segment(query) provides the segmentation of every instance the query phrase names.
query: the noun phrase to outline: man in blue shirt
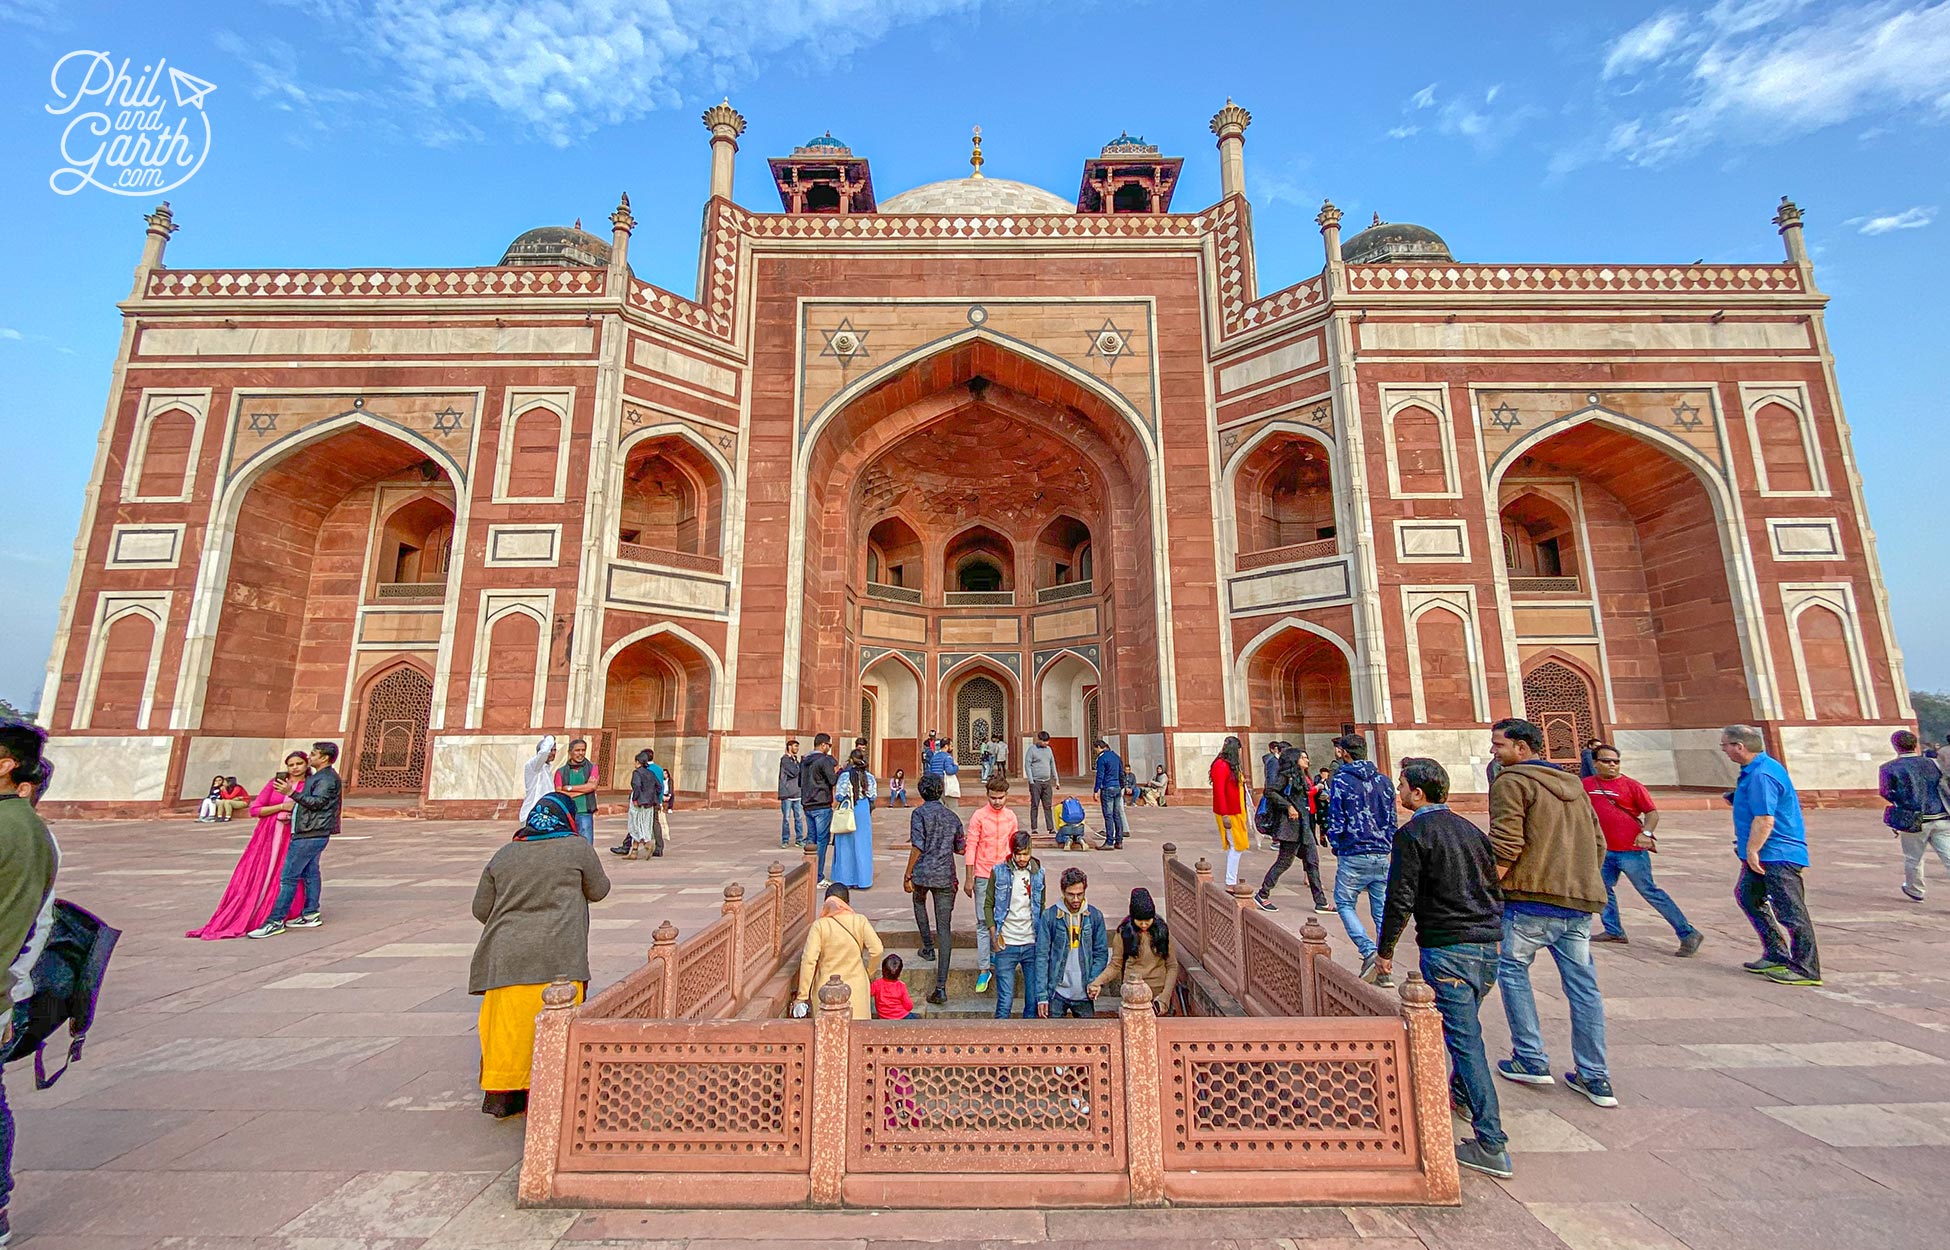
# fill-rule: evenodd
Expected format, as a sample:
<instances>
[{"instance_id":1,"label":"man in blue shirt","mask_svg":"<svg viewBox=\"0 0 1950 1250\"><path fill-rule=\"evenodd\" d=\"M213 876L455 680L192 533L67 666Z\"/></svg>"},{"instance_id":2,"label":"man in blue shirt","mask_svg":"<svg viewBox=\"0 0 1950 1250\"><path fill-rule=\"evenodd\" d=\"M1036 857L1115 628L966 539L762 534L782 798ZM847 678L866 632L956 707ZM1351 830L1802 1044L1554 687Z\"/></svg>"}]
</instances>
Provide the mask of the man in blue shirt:
<instances>
[{"instance_id":1,"label":"man in blue shirt","mask_svg":"<svg viewBox=\"0 0 1950 1250\"><path fill-rule=\"evenodd\" d=\"M1096 754L1093 782L1093 790L1099 799L1104 823L1105 849L1113 849L1122 845L1128 831L1125 821L1123 779L1125 767L1121 756L1111 748L1106 740L1098 739L1093 744Z\"/></svg>"},{"instance_id":2,"label":"man in blue shirt","mask_svg":"<svg viewBox=\"0 0 1950 1250\"><path fill-rule=\"evenodd\" d=\"M1923 865L1926 851L1933 850L1950 872L1950 810L1945 809L1942 773L1938 760L1920 754L1917 734L1901 729L1890 737L1898 757L1883 764L1879 771L1879 792L1888 804L1883 821L1898 833L1905 863L1902 893L1918 904L1925 900Z\"/></svg>"},{"instance_id":3,"label":"man in blue shirt","mask_svg":"<svg viewBox=\"0 0 1950 1250\"><path fill-rule=\"evenodd\" d=\"M1814 926L1806 907L1802 872L1810 863L1799 797L1784 767L1765 751L1762 731L1750 725L1733 725L1722 731L1720 746L1727 758L1740 768L1739 779L1731 796L1735 852L1742 865L1735 898L1764 945L1761 958L1742 965L1748 970L1784 985L1815 986L1822 985Z\"/></svg>"},{"instance_id":4,"label":"man in blue shirt","mask_svg":"<svg viewBox=\"0 0 1950 1250\"><path fill-rule=\"evenodd\" d=\"M1333 739L1338 766L1328 784L1328 838L1337 858L1333 892L1335 905L1347 934L1362 958L1361 977L1385 988L1394 985L1391 974L1377 969L1377 944L1361 923L1358 907L1361 896L1368 895L1370 915L1377 935L1383 923L1387 881L1396 828L1394 786L1369 759L1365 736L1351 732Z\"/></svg>"}]
</instances>

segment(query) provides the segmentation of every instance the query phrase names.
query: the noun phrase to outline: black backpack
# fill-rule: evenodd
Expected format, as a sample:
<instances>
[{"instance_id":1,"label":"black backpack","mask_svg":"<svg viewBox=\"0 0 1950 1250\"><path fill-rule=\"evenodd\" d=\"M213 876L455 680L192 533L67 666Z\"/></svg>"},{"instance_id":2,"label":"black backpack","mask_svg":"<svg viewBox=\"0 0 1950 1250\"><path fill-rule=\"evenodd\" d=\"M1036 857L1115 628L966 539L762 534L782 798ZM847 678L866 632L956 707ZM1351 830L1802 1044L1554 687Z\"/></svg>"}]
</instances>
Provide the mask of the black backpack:
<instances>
[{"instance_id":1,"label":"black backpack","mask_svg":"<svg viewBox=\"0 0 1950 1250\"><path fill-rule=\"evenodd\" d=\"M48 1089L81 1054L91 1024L108 962L121 933L93 914L62 899L55 900L49 938L31 971L33 992L28 1000L13 1005L13 1036L0 1055L0 1065L34 1054L37 1089ZM44 1052L48 1041L64 1022L69 1026L68 1061L50 1077L44 1069Z\"/></svg>"}]
</instances>

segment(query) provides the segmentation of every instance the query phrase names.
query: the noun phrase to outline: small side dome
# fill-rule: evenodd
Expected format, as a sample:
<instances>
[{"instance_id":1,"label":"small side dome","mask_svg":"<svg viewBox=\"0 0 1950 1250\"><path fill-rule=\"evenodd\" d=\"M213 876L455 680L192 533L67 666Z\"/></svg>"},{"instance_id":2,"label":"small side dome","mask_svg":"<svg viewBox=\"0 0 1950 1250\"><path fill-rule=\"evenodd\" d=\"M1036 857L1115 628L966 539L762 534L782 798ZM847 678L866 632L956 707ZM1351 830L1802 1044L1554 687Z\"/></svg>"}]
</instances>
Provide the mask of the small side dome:
<instances>
[{"instance_id":1,"label":"small side dome","mask_svg":"<svg viewBox=\"0 0 1950 1250\"><path fill-rule=\"evenodd\" d=\"M794 150L793 155L798 156L810 155L843 156L851 155L849 146L827 131L822 135L814 137Z\"/></svg>"},{"instance_id":2,"label":"small side dome","mask_svg":"<svg viewBox=\"0 0 1950 1250\"><path fill-rule=\"evenodd\" d=\"M1353 264L1404 261L1431 262L1451 262L1453 258L1444 240L1432 230L1410 223L1381 221L1377 213L1371 226L1346 240L1341 249L1343 262Z\"/></svg>"},{"instance_id":3,"label":"small side dome","mask_svg":"<svg viewBox=\"0 0 1950 1250\"><path fill-rule=\"evenodd\" d=\"M579 220L573 227L547 226L529 230L520 235L510 244L499 262L501 266L583 267L607 268L610 260L612 245L581 229Z\"/></svg>"}]
</instances>

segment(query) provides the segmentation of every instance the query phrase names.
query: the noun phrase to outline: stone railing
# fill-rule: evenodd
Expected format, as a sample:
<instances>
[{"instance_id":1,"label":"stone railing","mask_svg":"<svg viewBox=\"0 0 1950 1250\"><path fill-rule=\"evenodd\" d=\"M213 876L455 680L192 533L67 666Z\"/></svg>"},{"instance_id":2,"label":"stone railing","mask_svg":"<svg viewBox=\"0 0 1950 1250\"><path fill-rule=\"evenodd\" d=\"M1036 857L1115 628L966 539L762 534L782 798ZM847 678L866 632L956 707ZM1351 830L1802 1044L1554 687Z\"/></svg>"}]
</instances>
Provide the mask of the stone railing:
<instances>
[{"instance_id":1,"label":"stone railing","mask_svg":"<svg viewBox=\"0 0 1950 1250\"><path fill-rule=\"evenodd\" d=\"M914 605L922 604L922 591L918 588L871 582L864 583L867 597L885 601Z\"/></svg>"},{"instance_id":2,"label":"stone railing","mask_svg":"<svg viewBox=\"0 0 1950 1250\"><path fill-rule=\"evenodd\" d=\"M1576 593L1581 590L1580 578L1574 576L1509 576L1508 581L1511 594L1545 594Z\"/></svg>"},{"instance_id":3,"label":"stone railing","mask_svg":"<svg viewBox=\"0 0 1950 1250\"><path fill-rule=\"evenodd\" d=\"M1329 538L1239 554L1235 558L1235 569L1240 572L1328 557L1338 554L1338 538Z\"/></svg>"},{"instance_id":4,"label":"stone railing","mask_svg":"<svg viewBox=\"0 0 1950 1250\"><path fill-rule=\"evenodd\" d=\"M1117 1015L1085 1020L854 1020L849 988L836 977L820 988L811 1019L751 1018L765 969L749 906L728 888L725 916L680 946L665 925L646 969L577 1008L567 982L548 987L539 1019L520 1194L523 1205L639 1207L937 1207L979 1185L986 1205L1039 1208L1182 1204L1456 1203L1460 1192L1449 1127L1446 1059L1431 990L1411 974L1397 1002L1333 963L1317 922L1296 938L1165 849L1173 944L1238 991L1251 1016L1158 1018L1143 982L1126 983ZM782 924L791 898L811 899L810 887L775 870L766 894ZM784 970L797 953L793 931L782 927L773 947ZM723 1019L741 1006L731 968L745 980L744 1018Z\"/></svg>"},{"instance_id":5,"label":"stone railing","mask_svg":"<svg viewBox=\"0 0 1950 1250\"><path fill-rule=\"evenodd\" d=\"M719 576L723 576L723 563L720 557L703 554L682 552L619 541L618 558L625 561L679 569Z\"/></svg>"},{"instance_id":6,"label":"stone railing","mask_svg":"<svg viewBox=\"0 0 1950 1250\"><path fill-rule=\"evenodd\" d=\"M1590 265L1396 264L1350 264L1346 269L1349 292L1360 294L1411 293L1568 294L1614 295L1705 294L1791 294L1803 291L1799 268L1789 264L1736 266L1716 265L1625 266Z\"/></svg>"},{"instance_id":7,"label":"stone railing","mask_svg":"<svg viewBox=\"0 0 1950 1250\"><path fill-rule=\"evenodd\" d=\"M144 293L151 298L180 299L257 299L342 297L473 299L546 296L587 298L604 294L606 274L602 269L514 266L453 269L404 269L311 270L307 269L225 270L159 269L151 273Z\"/></svg>"},{"instance_id":8,"label":"stone railing","mask_svg":"<svg viewBox=\"0 0 1950 1250\"><path fill-rule=\"evenodd\" d=\"M1093 582L1089 580L1039 588L1035 592L1036 604L1044 604L1063 602L1090 597L1094 592Z\"/></svg>"},{"instance_id":9,"label":"stone railing","mask_svg":"<svg viewBox=\"0 0 1950 1250\"><path fill-rule=\"evenodd\" d=\"M758 896L747 900L743 884L726 885L721 918L680 943L677 929L667 921L656 930L645 965L590 999L583 1009L584 1014L605 1019L706 1019L736 1012L753 1004L789 955L796 958L815 910L817 884L811 858L788 871L775 862Z\"/></svg>"},{"instance_id":10,"label":"stone railing","mask_svg":"<svg viewBox=\"0 0 1950 1250\"><path fill-rule=\"evenodd\" d=\"M375 586L374 600L384 603L438 603L444 601L447 585L443 580L439 582L380 583Z\"/></svg>"},{"instance_id":11,"label":"stone railing","mask_svg":"<svg viewBox=\"0 0 1950 1250\"><path fill-rule=\"evenodd\" d=\"M944 605L950 607L991 606L1013 606L1015 602L1015 592L1011 590L979 591L965 591L958 590L944 592Z\"/></svg>"}]
</instances>

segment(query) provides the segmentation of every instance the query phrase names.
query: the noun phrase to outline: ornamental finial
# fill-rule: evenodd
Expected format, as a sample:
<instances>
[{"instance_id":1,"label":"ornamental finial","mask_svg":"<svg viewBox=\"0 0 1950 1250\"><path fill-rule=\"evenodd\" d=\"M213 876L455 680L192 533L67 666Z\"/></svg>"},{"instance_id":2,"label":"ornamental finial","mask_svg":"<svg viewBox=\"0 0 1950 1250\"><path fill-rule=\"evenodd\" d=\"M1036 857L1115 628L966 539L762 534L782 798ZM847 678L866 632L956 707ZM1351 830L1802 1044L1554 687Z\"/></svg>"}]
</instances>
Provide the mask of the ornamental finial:
<instances>
[{"instance_id":1,"label":"ornamental finial","mask_svg":"<svg viewBox=\"0 0 1950 1250\"><path fill-rule=\"evenodd\" d=\"M1802 225L1802 212L1792 200L1783 195L1778 211L1772 222L1782 231Z\"/></svg>"},{"instance_id":2,"label":"ornamental finial","mask_svg":"<svg viewBox=\"0 0 1950 1250\"><path fill-rule=\"evenodd\" d=\"M631 211L628 194L624 192L620 197L619 205L610 216L610 220L614 229L626 232L633 230L636 221Z\"/></svg>"},{"instance_id":3,"label":"ornamental finial","mask_svg":"<svg viewBox=\"0 0 1950 1250\"><path fill-rule=\"evenodd\" d=\"M166 239L180 228L173 222L173 215L169 202L165 201L159 203L155 210L144 218L150 234L158 234Z\"/></svg>"},{"instance_id":4,"label":"ornamental finial","mask_svg":"<svg viewBox=\"0 0 1950 1250\"><path fill-rule=\"evenodd\" d=\"M982 167L984 160L982 149L981 127L978 125L973 128L972 141L972 151L970 162L972 169L971 178L978 179L983 178Z\"/></svg>"},{"instance_id":5,"label":"ornamental finial","mask_svg":"<svg viewBox=\"0 0 1950 1250\"><path fill-rule=\"evenodd\" d=\"M714 138L721 136L734 140L746 130L746 119L729 105L727 96L720 105L712 107L702 114L702 121L712 132Z\"/></svg>"},{"instance_id":6,"label":"ornamental finial","mask_svg":"<svg viewBox=\"0 0 1950 1250\"><path fill-rule=\"evenodd\" d=\"M1212 133L1222 141L1228 138L1243 138L1243 134L1251 121L1250 112L1235 104L1229 96L1224 108L1214 115L1209 123Z\"/></svg>"},{"instance_id":7,"label":"ornamental finial","mask_svg":"<svg viewBox=\"0 0 1950 1250\"><path fill-rule=\"evenodd\" d=\"M1316 223L1324 232L1330 229L1338 229L1342 219L1342 212L1329 200L1324 200L1321 208L1315 219Z\"/></svg>"}]
</instances>

